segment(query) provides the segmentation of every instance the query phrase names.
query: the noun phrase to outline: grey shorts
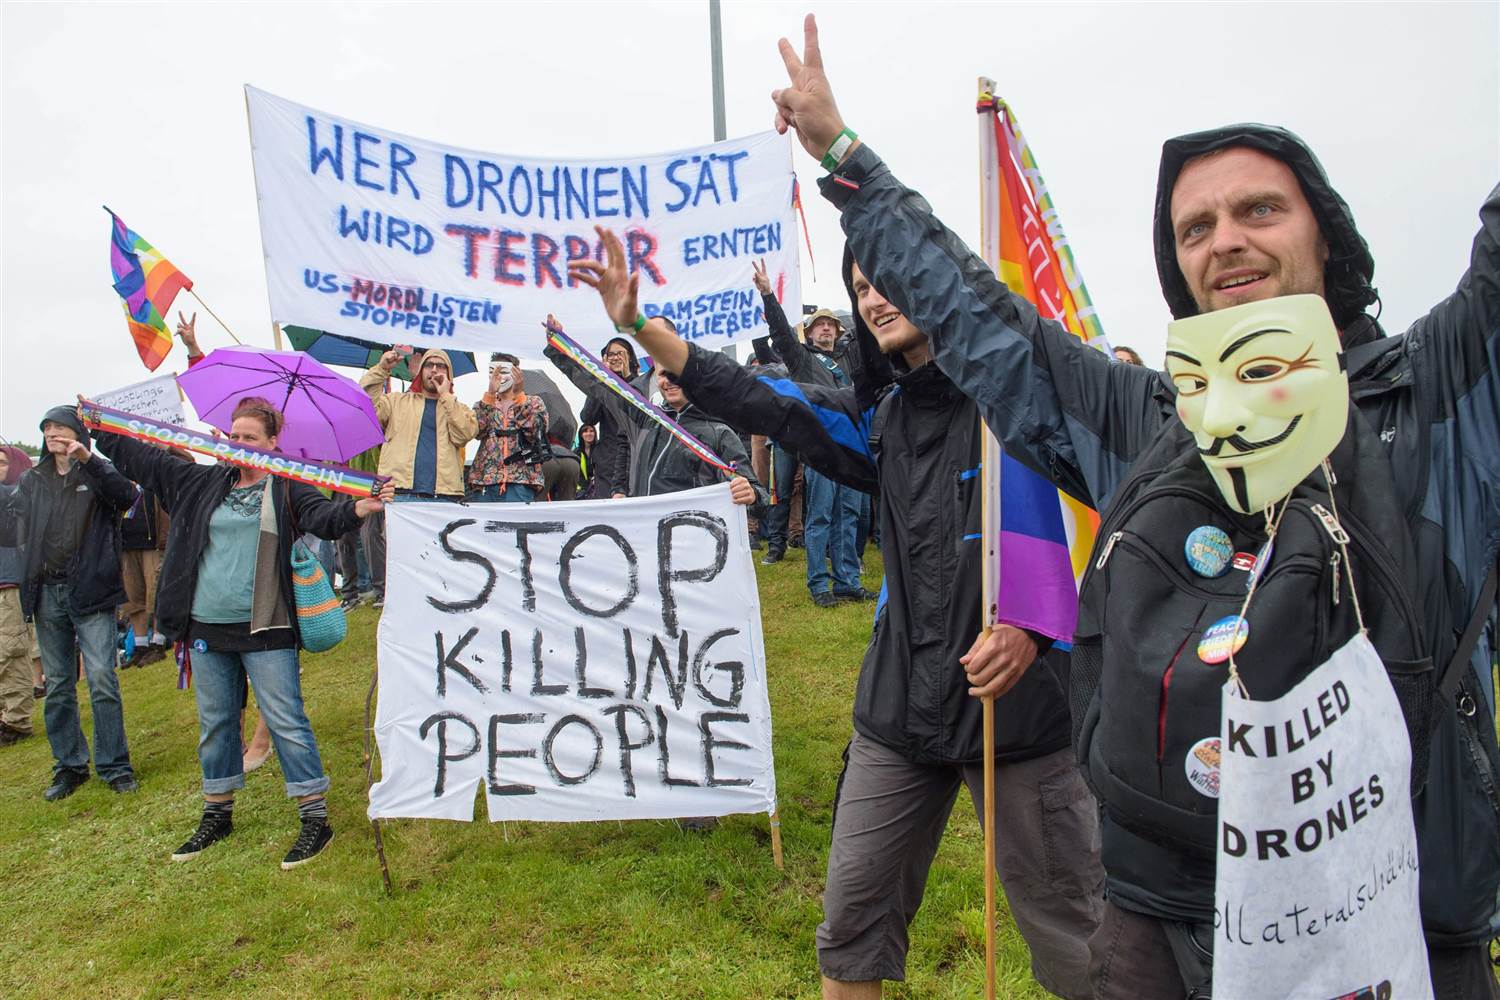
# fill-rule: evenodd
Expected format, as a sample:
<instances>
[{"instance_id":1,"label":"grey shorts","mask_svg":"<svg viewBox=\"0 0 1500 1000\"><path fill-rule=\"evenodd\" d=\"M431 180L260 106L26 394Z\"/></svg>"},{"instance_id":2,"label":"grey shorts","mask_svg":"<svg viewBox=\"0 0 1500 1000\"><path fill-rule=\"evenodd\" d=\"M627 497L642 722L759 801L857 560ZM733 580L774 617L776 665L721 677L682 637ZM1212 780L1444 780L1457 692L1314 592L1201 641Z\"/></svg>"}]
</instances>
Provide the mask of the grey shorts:
<instances>
[{"instance_id":1,"label":"grey shorts","mask_svg":"<svg viewBox=\"0 0 1500 1000\"><path fill-rule=\"evenodd\" d=\"M848 746L835 809L824 904L825 919L815 932L820 968L827 978L846 982L904 978L909 926L922 900L927 875L961 785L967 785L982 825L982 765L916 765L899 754L856 733ZM1087 943L1102 914L1102 872L1097 808L1068 749L1035 759L996 765L997 870L1016 926L1032 951L1032 972L1043 987L1064 998L1089 998Z\"/></svg>"}]
</instances>

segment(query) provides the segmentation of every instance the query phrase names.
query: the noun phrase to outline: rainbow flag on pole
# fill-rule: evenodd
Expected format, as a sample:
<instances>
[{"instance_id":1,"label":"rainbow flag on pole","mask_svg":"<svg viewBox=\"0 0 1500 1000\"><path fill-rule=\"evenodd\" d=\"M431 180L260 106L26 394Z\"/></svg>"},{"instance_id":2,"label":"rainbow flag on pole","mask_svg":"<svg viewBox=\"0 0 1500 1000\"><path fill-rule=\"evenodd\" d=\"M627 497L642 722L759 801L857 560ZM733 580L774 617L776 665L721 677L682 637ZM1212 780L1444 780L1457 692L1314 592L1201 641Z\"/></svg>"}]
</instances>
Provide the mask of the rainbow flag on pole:
<instances>
[{"instance_id":1,"label":"rainbow flag on pole","mask_svg":"<svg viewBox=\"0 0 1500 1000\"><path fill-rule=\"evenodd\" d=\"M115 289L121 298L129 329L143 363L150 370L155 371L172 348L172 336L166 325L164 318L178 292L192 287L191 280L105 206L112 218L111 249L111 266Z\"/></svg>"},{"instance_id":2,"label":"rainbow flag on pole","mask_svg":"<svg viewBox=\"0 0 1500 1000\"><path fill-rule=\"evenodd\" d=\"M986 621L1029 628L1070 644L1076 626L1077 592L1099 525L1098 513L1059 491L1040 475L1001 453L992 435L986 433L985 469L988 502L984 537L991 556L986 561ZM981 78L978 104L981 163L982 254L1011 291L1031 301L1045 318L1053 319L1086 343L1107 352L1108 346L1047 188L1011 109L993 94L994 82Z\"/></svg>"}]
</instances>

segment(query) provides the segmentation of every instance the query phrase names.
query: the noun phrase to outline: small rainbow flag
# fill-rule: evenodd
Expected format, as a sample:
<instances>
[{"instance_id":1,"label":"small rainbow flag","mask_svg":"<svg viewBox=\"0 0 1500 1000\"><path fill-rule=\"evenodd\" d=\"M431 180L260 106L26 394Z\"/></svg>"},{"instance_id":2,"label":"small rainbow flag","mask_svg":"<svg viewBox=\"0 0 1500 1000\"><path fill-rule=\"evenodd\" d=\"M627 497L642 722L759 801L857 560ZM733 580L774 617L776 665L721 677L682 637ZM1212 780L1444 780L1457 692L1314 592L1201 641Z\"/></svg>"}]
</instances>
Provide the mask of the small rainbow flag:
<instances>
[{"instance_id":1,"label":"small rainbow flag","mask_svg":"<svg viewBox=\"0 0 1500 1000\"><path fill-rule=\"evenodd\" d=\"M143 363L150 370L155 371L172 348L172 337L164 318L178 292L192 287L192 281L104 205L113 222L111 237L111 266L115 289L121 298L129 329Z\"/></svg>"},{"instance_id":2,"label":"small rainbow flag","mask_svg":"<svg viewBox=\"0 0 1500 1000\"><path fill-rule=\"evenodd\" d=\"M982 80L978 104L981 156L982 255L1011 290L1034 304L1043 317L1056 321L1088 345L1107 352L1107 342L1049 192L1010 106L994 95L992 81ZM995 621L1040 631L1066 645L1072 640L1077 614L1077 591L1098 531L1099 515L1006 454L997 463L998 548L994 574Z\"/></svg>"}]
</instances>

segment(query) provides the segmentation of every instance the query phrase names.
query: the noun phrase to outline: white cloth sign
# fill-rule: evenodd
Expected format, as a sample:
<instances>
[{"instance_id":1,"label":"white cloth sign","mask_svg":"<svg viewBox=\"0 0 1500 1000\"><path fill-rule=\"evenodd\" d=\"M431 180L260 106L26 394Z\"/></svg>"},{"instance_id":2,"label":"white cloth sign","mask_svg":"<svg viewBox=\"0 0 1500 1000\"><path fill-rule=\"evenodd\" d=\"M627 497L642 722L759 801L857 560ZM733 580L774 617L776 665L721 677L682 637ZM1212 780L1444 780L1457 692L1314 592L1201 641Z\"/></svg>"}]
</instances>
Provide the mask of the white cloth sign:
<instances>
[{"instance_id":1,"label":"white cloth sign","mask_svg":"<svg viewBox=\"0 0 1500 1000\"><path fill-rule=\"evenodd\" d=\"M387 601L379 627L379 698L376 727L383 777L370 791L369 816L473 819L476 788L485 789L489 818L565 821L722 815L776 810L771 731L756 580L750 560L745 509L730 502L728 483L663 496L616 501L520 504L395 503L387 507L388 554Z\"/></svg>"},{"instance_id":2,"label":"white cloth sign","mask_svg":"<svg viewBox=\"0 0 1500 1000\"><path fill-rule=\"evenodd\" d=\"M542 322L552 312L575 339L596 351L615 333L593 289L568 280L567 261L604 255L594 225L615 229L626 247L629 270L640 277L640 308L646 315L668 315L685 338L716 346L768 334L759 296L753 288L751 262L763 257L788 316L800 316L799 256L790 137L769 132L671 153L580 159L522 157L449 147L317 111L247 86L253 160L273 319L376 342L539 354Z\"/></svg>"},{"instance_id":3,"label":"white cloth sign","mask_svg":"<svg viewBox=\"0 0 1500 1000\"><path fill-rule=\"evenodd\" d=\"M174 374L168 373L130 385L93 396L92 400L103 406L177 426L186 426L186 420L181 397Z\"/></svg>"},{"instance_id":4,"label":"white cloth sign","mask_svg":"<svg viewBox=\"0 0 1500 1000\"><path fill-rule=\"evenodd\" d=\"M1419 998L1432 996L1418 906L1418 854L1409 793L1410 747L1401 710L1376 650L1361 633L1284 696L1270 701L1246 700L1226 685L1219 751L1220 791L1213 976L1215 998Z\"/></svg>"}]
</instances>

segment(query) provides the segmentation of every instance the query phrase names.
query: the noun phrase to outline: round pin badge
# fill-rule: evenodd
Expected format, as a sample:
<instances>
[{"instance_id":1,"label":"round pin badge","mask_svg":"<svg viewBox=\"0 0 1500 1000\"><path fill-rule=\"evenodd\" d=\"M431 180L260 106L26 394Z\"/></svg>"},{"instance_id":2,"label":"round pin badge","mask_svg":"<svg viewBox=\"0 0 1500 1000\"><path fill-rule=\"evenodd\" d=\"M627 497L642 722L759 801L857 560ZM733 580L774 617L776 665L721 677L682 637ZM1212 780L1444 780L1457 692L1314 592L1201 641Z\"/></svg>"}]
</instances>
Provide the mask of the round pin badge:
<instances>
[{"instance_id":1,"label":"round pin badge","mask_svg":"<svg viewBox=\"0 0 1500 1000\"><path fill-rule=\"evenodd\" d=\"M1227 661L1233 653L1237 653L1244 645L1248 638L1249 630L1248 621L1236 614L1221 619L1210 626L1202 633L1197 649L1199 659L1208 664L1219 664Z\"/></svg>"},{"instance_id":2,"label":"round pin badge","mask_svg":"<svg viewBox=\"0 0 1500 1000\"><path fill-rule=\"evenodd\" d=\"M1197 575L1207 578L1216 578L1227 572L1234 550L1227 532L1213 525L1203 525L1192 530L1187 537L1185 545L1185 554L1188 565Z\"/></svg>"},{"instance_id":3,"label":"round pin badge","mask_svg":"<svg viewBox=\"0 0 1500 1000\"><path fill-rule=\"evenodd\" d=\"M1273 546L1273 539L1268 539L1255 556L1251 557L1253 561L1249 569L1246 585L1247 590L1256 583L1260 576L1264 574L1272 556Z\"/></svg>"},{"instance_id":4,"label":"round pin badge","mask_svg":"<svg viewBox=\"0 0 1500 1000\"><path fill-rule=\"evenodd\" d=\"M1184 760L1185 774L1190 785L1202 795L1217 799L1220 793L1220 779L1221 741L1219 737L1209 737L1199 741L1191 747Z\"/></svg>"}]
</instances>

